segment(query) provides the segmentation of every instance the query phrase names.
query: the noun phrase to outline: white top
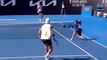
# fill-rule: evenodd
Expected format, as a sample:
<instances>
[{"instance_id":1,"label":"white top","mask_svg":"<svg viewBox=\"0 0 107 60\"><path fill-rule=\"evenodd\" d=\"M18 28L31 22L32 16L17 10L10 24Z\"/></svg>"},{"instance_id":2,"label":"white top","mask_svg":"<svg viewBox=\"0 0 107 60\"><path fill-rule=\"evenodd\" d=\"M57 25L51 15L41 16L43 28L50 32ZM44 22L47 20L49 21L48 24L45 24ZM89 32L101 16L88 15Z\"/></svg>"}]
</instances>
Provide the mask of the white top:
<instances>
[{"instance_id":1,"label":"white top","mask_svg":"<svg viewBox=\"0 0 107 60\"><path fill-rule=\"evenodd\" d=\"M40 5L37 6L38 12L42 11L42 6Z\"/></svg>"},{"instance_id":2,"label":"white top","mask_svg":"<svg viewBox=\"0 0 107 60\"><path fill-rule=\"evenodd\" d=\"M64 4L62 4L62 8L65 8Z\"/></svg>"},{"instance_id":3,"label":"white top","mask_svg":"<svg viewBox=\"0 0 107 60\"><path fill-rule=\"evenodd\" d=\"M41 39L51 39L52 34L51 31L52 25L48 24L44 24L41 28Z\"/></svg>"}]
</instances>

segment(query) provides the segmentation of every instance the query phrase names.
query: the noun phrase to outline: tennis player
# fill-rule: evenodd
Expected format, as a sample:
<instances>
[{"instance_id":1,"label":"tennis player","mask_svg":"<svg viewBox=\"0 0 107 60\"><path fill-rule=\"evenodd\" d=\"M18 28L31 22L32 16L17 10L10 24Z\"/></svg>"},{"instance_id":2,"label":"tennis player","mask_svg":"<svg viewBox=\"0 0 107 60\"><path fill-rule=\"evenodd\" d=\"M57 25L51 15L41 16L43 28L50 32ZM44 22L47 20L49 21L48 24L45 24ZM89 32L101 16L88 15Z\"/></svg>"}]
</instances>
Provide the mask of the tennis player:
<instances>
[{"instance_id":1,"label":"tennis player","mask_svg":"<svg viewBox=\"0 0 107 60\"><path fill-rule=\"evenodd\" d=\"M66 14L65 5L64 4L64 0L61 5L61 15Z\"/></svg>"},{"instance_id":2,"label":"tennis player","mask_svg":"<svg viewBox=\"0 0 107 60\"><path fill-rule=\"evenodd\" d=\"M39 21L42 21L43 15L42 5L40 4L38 4L37 7L37 12L39 15L38 14Z\"/></svg>"},{"instance_id":3,"label":"tennis player","mask_svg":"<svg viewBox=\"0 0 107 60\"><path fill-rule=\"evenodd\" d=\"M81 21L75 20L74 32L73 32L71 40L73 40L74 37L77 32L77 35L78 37L83 39L84 38L81 33L82 33Z\"/></svg>"},{"instance_id":4,"label":"tennis player","mask_svg":"<svg viewBox=\"0 0 107 60\"><path fill-rule=\"evenodd\" d=\"M47 19L46 17L45 24L41 26L40 31L39 29L38 33L40 37L40 38L45 46L46 56L45 54L45 59L48 60L49 58L49 56L53 50L52 41L51 43L52 36L55 40L55 36L54 31L51 24L50 25L50 21L48 17Z\"/></svg>"}]
</instances>

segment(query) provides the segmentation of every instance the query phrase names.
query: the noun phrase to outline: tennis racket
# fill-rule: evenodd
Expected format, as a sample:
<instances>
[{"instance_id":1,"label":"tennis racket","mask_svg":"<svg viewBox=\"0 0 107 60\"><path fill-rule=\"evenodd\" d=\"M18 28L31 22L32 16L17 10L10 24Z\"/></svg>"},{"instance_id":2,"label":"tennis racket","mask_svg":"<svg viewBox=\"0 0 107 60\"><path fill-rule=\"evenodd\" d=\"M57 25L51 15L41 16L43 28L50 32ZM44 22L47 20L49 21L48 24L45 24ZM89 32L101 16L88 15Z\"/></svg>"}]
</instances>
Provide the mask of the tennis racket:
<instances>
[{"instance_id":1,"label":"tennis racket","mask_svg":"<svg viewBox=\"0 0 107 60\"><path fill-rule=\"evenodd\" d=\"M58 42L53 36L53 39L57 46L59 46Z\"/></svg>"}]
</instances>

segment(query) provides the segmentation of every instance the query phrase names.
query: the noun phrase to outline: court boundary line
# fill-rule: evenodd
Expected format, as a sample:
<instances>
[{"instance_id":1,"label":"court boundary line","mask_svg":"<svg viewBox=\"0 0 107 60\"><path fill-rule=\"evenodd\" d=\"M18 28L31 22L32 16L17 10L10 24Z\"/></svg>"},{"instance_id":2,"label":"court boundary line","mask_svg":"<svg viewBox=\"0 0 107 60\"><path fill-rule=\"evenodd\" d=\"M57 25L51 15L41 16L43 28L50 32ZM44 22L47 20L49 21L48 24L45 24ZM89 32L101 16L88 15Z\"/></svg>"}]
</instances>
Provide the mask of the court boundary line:
<instances>
[{"instance_id":1,"label":"court boundary line","mask_svg":"<svg viewBox=\"0 0 107 60\"><path fill-rule=\"evenodd\" d=\"M92 41L101 46L105 48L107 48L107 46L106 46L103 44L96 41L92 39ZM91 38L83 34L83 36L85 36L87 38L91 39Z\"/></svg>"},{"instance_id":2,"label":"court boundary line","mask_svg":"<svg viewBox=\"0 0 107 60\"><path fill-rule=\"evenodd\" d=\"M0 29L32 29L36 27L23 27L23 28L22 27L21 28L20 27L19 28L16 28L16 27L0 28ZM37 28L37 27L36 28Z\"/></svg>"},{"instance_id":3,"label":"court boundary line","mask_svg":"<svg viewBox=\"0 0 107 60\"><path fill-rule=\"evenodd\" d=\"M105 45L98 42L85 35L83 34L82 33L83 36L89 39L90 39L95 43L105 48L107 48L107 46L105 46ZM69 28L70 30L75 31L73 29Z\"/></svg>"},{"instance_id":4,"label":"court boundary line","mask_svg":"<svg viewBox=\"0 0 107 60\"><path fill-rule=\"evenodd\" d=\"M25 59L30 58L28 59L33 58L46 58L43 56L20 56L18 57L0 57L0 60L4 60L11 59ZM78 57L87 56L88 57L90 55L51 55L50 58L53 58L64 57L62 58L67 57Z\"/></svg>"},{"instance_id":5,"label":"court boundary line","mask_svg":"<svg viewBox=\"0 0 107 60\"><path fill-rule=\"evenodd\" d=\"M31 24L44 24L45 22L46 21L38 22L40 21L35 21L33 22L15 22L9 23L11 22L6 22L0 23L0 26L7 25L18 25ZM74 21L52 21L49 23L67 23L72 22Z\"/></svg>"},{"instance_id":6,"label":"court boundary line","mask_svg":"<svg viewBox=\"0 0 107 60\"><path fill-rule=\"evenodd\" d=\"M95 60L99 60L98 59L85 50L79 46L75 43L70 40L62 34L54 29L54 31L64 38L64 39L72 44L78 48L85 53L91 57Z\"/></svg>"}]
</instances>

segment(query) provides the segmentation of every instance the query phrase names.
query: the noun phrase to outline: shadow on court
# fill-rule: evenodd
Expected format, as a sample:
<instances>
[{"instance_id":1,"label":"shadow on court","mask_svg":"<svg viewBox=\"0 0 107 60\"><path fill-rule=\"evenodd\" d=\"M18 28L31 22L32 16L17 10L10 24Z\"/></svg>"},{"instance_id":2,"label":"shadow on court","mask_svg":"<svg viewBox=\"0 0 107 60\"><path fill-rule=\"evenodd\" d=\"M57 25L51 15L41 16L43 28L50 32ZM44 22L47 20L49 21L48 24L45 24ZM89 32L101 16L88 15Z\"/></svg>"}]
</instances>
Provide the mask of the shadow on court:
<instances>
[{"instance_id":1,"label":"shadow on court","mask_svg":"<svg viewBox=\"0 0 107 60\"><path fill-rule=\"evenodd\" d=\"M77 57L74 57L70 58L51 58L48 60L95 60L93 58L89 57L85 58L87 57L81 58Z\"/></svg>"}]
</instances>

